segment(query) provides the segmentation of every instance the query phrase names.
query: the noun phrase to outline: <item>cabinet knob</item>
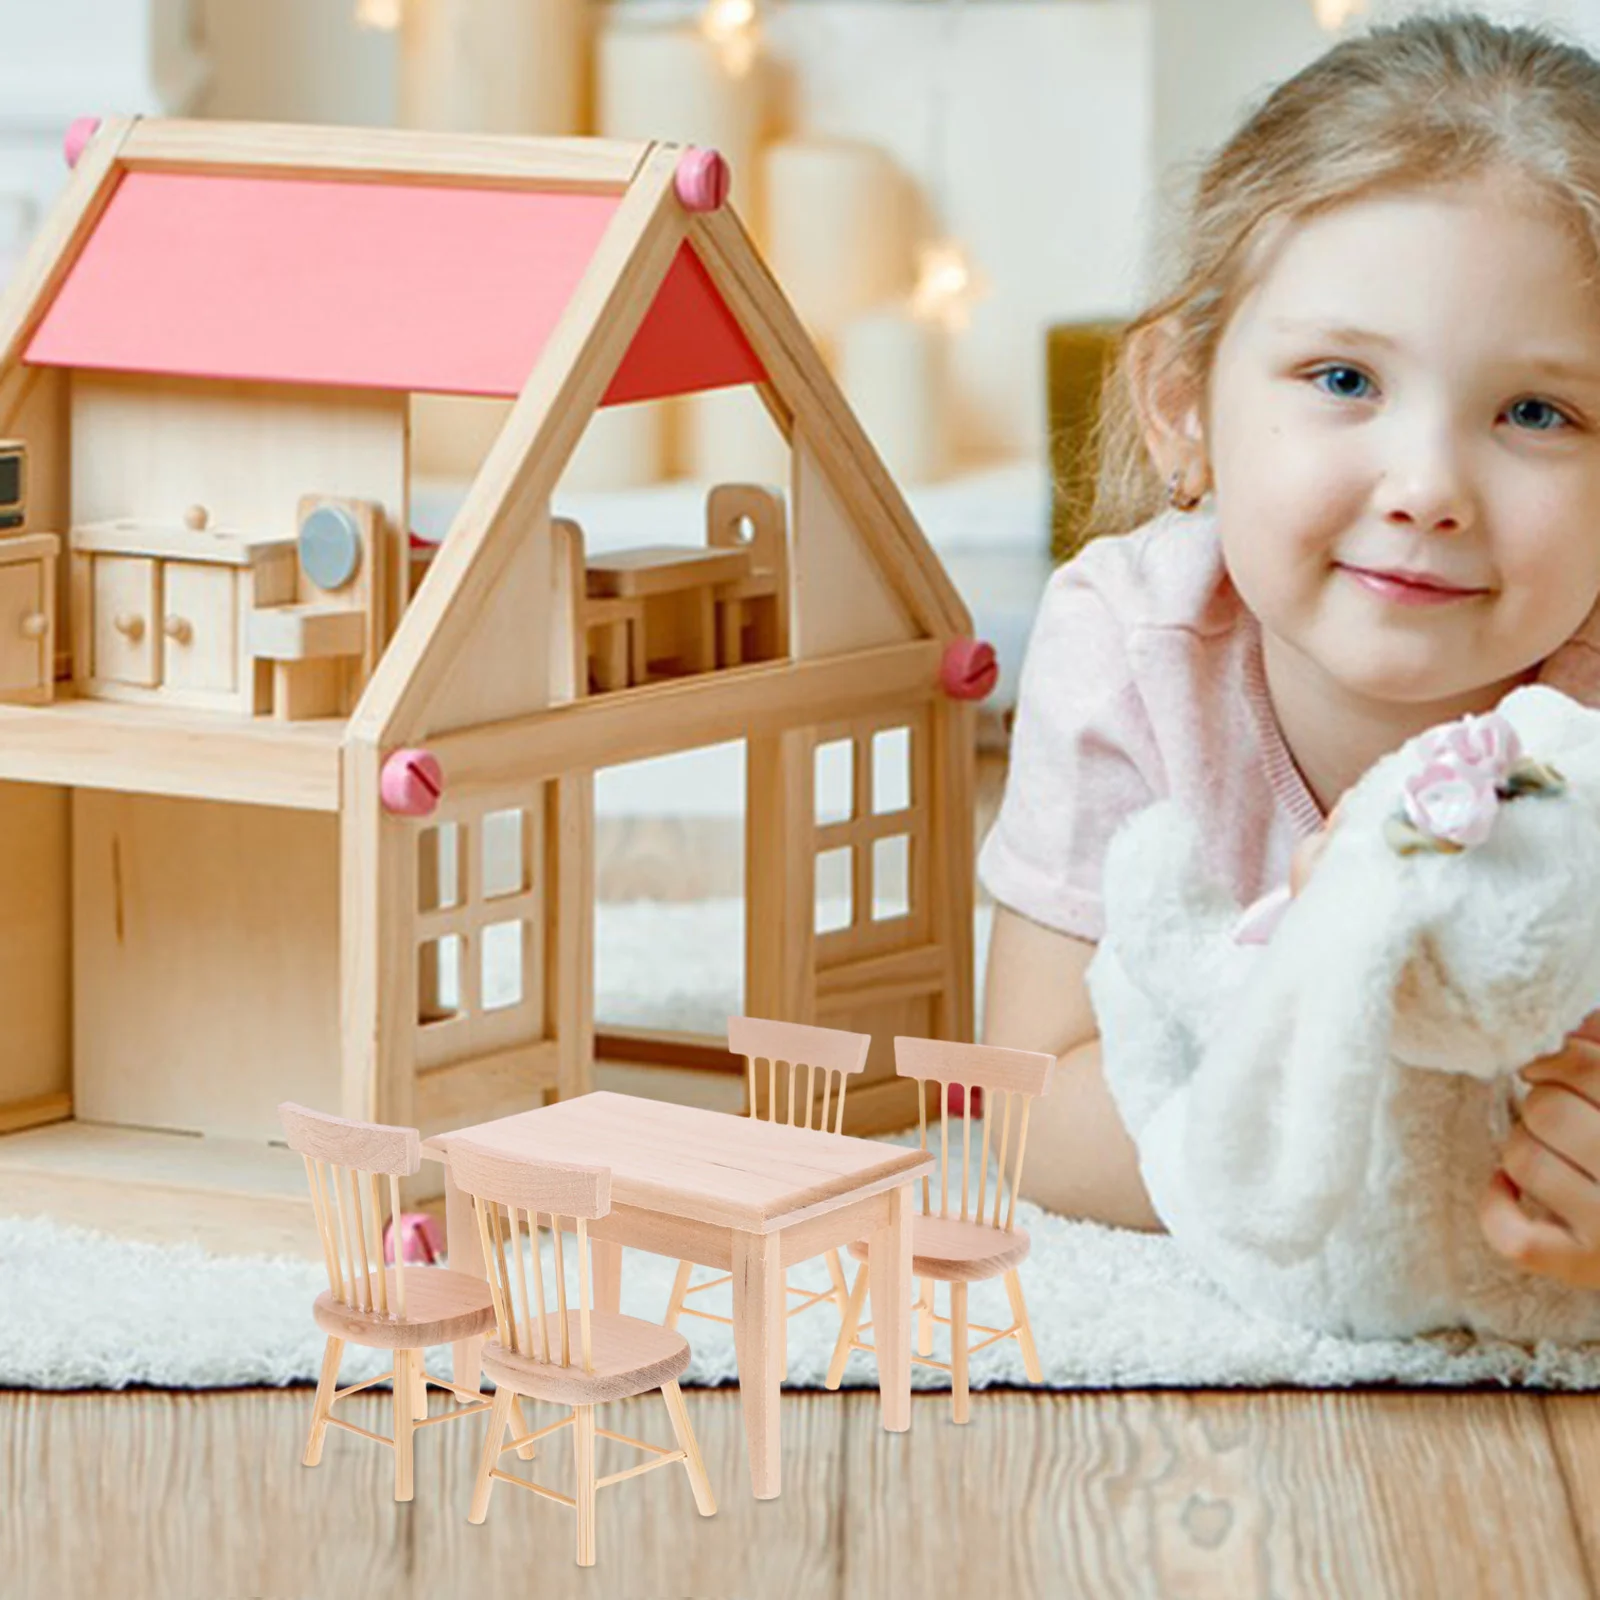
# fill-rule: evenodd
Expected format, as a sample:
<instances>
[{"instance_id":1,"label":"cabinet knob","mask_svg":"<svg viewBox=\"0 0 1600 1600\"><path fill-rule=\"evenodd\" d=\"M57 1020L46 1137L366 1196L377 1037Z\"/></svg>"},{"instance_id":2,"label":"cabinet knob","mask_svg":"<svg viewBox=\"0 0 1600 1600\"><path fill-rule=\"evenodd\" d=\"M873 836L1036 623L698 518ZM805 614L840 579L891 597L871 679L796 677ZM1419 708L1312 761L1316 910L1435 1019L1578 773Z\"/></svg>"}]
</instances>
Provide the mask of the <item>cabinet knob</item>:
<instances>
[{"instance_id":1,"label":"cabinet knob","mask_svg":"<svg viewBox=\"0 0 1600 1600\"><path fill-rule=\"evenodd\" d=\"M113 619L113 626L117 632L121 634L131 642L137 642L145 633L145 621L140 615L128 613L117 613Z\"/></svg>"},{"instance_id":2,"label":"cabinet knob","mask_svg":"<svg viewBox=\"0 0 1600 1600\"><path fill-rule=\"evenodd\" d=\"M193 627L189 621L179 616L168 615L164 620L163 629L168 638L182 645L190 643L193 637Z\"/></svg>"},{"instance_id":3,"label":"cabinet knob","mask_svg":"<svg viewBox=\"0 0 1600 1600\"><path fill-rule=\"evenodd\" d=\"M49 629L49 618L43 613L32 613L21 618L20 631L24 637L37 640L45 637Z\"/></svg>"}]
</instances>

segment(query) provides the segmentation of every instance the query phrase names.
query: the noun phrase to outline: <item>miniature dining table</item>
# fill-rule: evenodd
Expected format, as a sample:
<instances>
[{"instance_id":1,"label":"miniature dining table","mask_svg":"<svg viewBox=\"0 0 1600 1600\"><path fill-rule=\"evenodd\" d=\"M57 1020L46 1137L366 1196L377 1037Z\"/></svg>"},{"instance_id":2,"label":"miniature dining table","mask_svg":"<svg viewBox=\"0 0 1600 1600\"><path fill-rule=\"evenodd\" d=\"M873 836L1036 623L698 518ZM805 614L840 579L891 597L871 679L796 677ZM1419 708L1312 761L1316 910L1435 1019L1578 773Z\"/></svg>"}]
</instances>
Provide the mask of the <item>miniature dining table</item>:
<instances>
[{"instance_id":1,"label":"miniature dining table","mask_svg":"<svg viewBox=\"0 0 1600 1600\"><path fill-rule=\"evenodd\" d=\"M598 1091L427 1138L421 1154L446 1163L447 1250L452 1269L485 1274L470 1198L456 1188L448 1166L451 1142L460 1138L512 1155L608 1167L611 1172L611 1212L589 1224L596 1310L619 1310L623 1245L732 1272L734 1345L755 1497L775 1498L780 1490L780 1389L786 1366L786 1268L834 1248L865 1239L884 1428L902 1432L910 1426L911 1291L913 1183L934 1168L934 1156L920 1150L618 1093ZM482 1338L455 1344L455 1383L478 1387Z\"/></svg>"}]
</instances>

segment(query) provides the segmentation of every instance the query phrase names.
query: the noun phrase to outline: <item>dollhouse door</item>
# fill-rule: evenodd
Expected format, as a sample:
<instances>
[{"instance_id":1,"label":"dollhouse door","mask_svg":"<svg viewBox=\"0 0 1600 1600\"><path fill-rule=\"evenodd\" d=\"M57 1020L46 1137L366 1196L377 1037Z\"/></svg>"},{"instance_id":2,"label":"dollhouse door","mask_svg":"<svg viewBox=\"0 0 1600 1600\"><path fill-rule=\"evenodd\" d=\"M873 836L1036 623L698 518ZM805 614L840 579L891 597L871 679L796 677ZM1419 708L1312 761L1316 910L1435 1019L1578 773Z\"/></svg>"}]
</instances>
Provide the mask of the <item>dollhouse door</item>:
<instances>
[{"instance_id":1,"label":"dollhouse door","mask_svg":"<svg viewBox=\"0 0 1600 1600\"><path fill-rule=\"evenodd\" d=\"M915 1085L894 1075L892 1041L895 1034L971 1038L971 871L960 872L952 851L971 848L971 790L959 780L966 767L946 756L963 712L936 700L875 715L749 741L746 992L749 1013L870 1033L874 1041L865 1076L846 1101L846 1131L861 1134L903 1127L916 1121ZM955 840L949 860L938 859L934 841Z\"/></svg>"}]
</instances>

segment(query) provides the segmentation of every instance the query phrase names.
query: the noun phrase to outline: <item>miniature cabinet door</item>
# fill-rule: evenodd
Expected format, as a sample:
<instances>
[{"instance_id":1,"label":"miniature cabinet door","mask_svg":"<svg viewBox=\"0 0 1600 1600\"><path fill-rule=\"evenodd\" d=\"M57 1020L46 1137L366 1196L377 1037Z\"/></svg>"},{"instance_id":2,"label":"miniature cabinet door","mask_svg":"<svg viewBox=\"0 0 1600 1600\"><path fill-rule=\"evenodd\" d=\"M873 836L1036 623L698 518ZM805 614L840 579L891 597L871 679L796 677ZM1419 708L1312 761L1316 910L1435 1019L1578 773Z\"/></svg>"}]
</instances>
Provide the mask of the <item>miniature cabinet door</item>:
<instances>
[{"instance_id":1,"label":"miniature cabinet door","mask_svg":"<svg viewBox=\"0 0 1600 1600\"><path fill-rule=\"evenodd\" d=\"M44 576L40 561L21 561L0 566L0 696L37 689L50 682L54 663L45 659L51 636L45 611Z\"/></svg>"},{"instance_id":2,"label":"miniature cabinet door","mask_svg":"<svg viewBox=\"0 0 1600 1600\"><path fill-rule=\"evenodd\" d=\"M92 566L93 676L102 680L151 687L157 682L158 657L157 563L153 559L117 556L94 556Z\"/></svg>"},{"instance_id":3,"label":"miniature cabinet door","mask_svg":"<svg viewBox=\"0 0 1600 1600\"><path fill-rule=\"evenodd\" d=\"M166 560L161 572L162 686L174 689L233 692L237 678L237 640L236 573L230 566Z\"/></svg>"}]
</instances>

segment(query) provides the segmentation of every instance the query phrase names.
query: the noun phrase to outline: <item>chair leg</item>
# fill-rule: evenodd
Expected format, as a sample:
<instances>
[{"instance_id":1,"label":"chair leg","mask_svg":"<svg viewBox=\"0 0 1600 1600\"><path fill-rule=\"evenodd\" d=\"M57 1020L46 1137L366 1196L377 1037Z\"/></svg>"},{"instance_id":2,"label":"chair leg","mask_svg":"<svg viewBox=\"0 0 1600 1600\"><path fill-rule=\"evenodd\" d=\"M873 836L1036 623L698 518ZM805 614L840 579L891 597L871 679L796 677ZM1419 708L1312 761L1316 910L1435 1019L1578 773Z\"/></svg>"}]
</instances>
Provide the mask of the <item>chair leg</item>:
<instances>
[{"instance_id":1,"label":"chair leg","mask_svg":"<svg viewBox=\"0 0 1600 1600\"><path fill-rule=\"evenodd\" d=\"M835 1306L842 1318L849 1299L849 1288L839 1254L836 1248L826 1252L827 1265L833 1286Z\"/></svg>"},{"instance_id":2,"label":"chair leg","mask_svg":"<svg viewBox=\"0 0 1600 1600\"><path fill-rule=\"evenodd\" d=\"M577 1563L581 1566L592 1566L595 1562L595 1494L594 1442L595 1438L594 1407L590 1405L574 1406L573 1439L576 1474L575 1493L577 1520Z\"/></svg>"},{"instance_id":3,"label":"chair leg","mask_svg":"<svg viewBox=\"0 0 1600 1600\"><path fill-rule=\"evenodd\" d=\"M1013 1268L1004 1274L1004 1282L1012 1312L1013 1320L1017 1325L1017 1335L1027 1377L1033 1384L1042 1384L1043 1376L1031 1330L1031 1326L1017 1269Z\"/></svg>"},{"instance_id":4,"label":"chair leg","mask_svg":"<svg viewBox=\"0 0 1600 1600\"><path fill-rule=\"evenodd\" d=\"M520 1404L520 1398L513 1395L511 1401L511 1410L515 1417L518 1435L525 1435L532 1431L525 1417ZM537 1453L537 1446L530 1442L518 1447L516 1452L520 1460L526 1461L534 1459Z\"/></svg>"},{"instance_id":5,"label":"chair leg","mask_svg":"<svg viewBox=\"0 0 1600 1600\"><path fill-rule=\"evenodd\" d=\"M952 1414L955 1424L964 1424L969 1420L967 1282L955 1281L950 1284L951 1315Z\"/></svg>"},{"instance_id":6,"label":"chair leg","mask_svg":"<svg viewBox=\"0 0 1600 1600\"><path fill-rule=\"evenodd\" d=\"M498 1459L508 1418L515 1399L510 1390L502 1386L496 1390L489 1423L469 1511L469 1522L480 1525L485 1519L494 1482L491 1473Z\"/></svg>"},{"instance_id":7,"label":"chair leg","mask_svg":"<svg viewBox=\"0 0 1600 1600\"><path fill-rule=\"evenodd\" d=\"M678 1321L689 1284L693 1263L686 1260L680 1260L663 1326L669 1329L675 1329Z\"/></svg>"},{"instance_id":8,"label":"chair leg","mask_svg":"<svg viewBox=\"0 0 1600 1600\"><path fill-rule=\"evenodd\" d=\"M839 1388L860 1319L867 1291L869 1274L867 1264L861 1263L842 1318L840 1331L825 1381L825 1387L832 1391Z\"/></svg>"},{"instance_id":9,"label":"chair leg","mask_svg":"<svg viewBox=\"0 0 1600 1600\"><path fill-rule=\"evenodd\" d=\"M413 1450L415 1387L412 1371L413 1352L396 1349L394 1356L393 1394L394 1400L393 1446L395 1455L395 1488L394 1497L397 1502L410 1502L413 1497Z\"/></svg>"},{"instance_id":10,"label":"chair leg","mask_svg":"<svg viewBox=\"0 0 1600 1600\"><path fill-rule=\"evenodd\" d=\"M310 1431L303 1458L303 1465L313 1467L319 1464L333 1395L337 1387L337 1377L345 1341L330 1336L327 1340L316 1394Z\"/></svg>"},{"instance_id":11,"label":"chair leg","mask_svg":"<svg viewBox=\"0 0 1600 1600\"><path fill-rule=\"evenodd\" d=\"M933 1349L933 1303L934 1281L926 1277L918 1279L917 1354L930 1357Z\"/></svg>"},{"instance_id":12,"label":"chair leg","mask_svg":"<svg viewBox=\"0 0 1600 1600\"><path fill-rule=\"evenodd\" d=\"M427 1381L425 1370L425 1350L410 1351L414 1390L413 1415L414 1420L424 1420L428 1415Z\"/></svg>"},{"instance_id":13,"label":"chair leg","mask_svg":"<svg viewBox=\"0 0 1600 1600\"><path fill-rule=\"evenodd\" d=\"M678 1447L685 1452L684 1464L700 1515L708 1517L715 1514L716 1506L696 1439L676 1380L669 1380L660 1387L670 1417Z\"/></svg>"}]
</instances>

